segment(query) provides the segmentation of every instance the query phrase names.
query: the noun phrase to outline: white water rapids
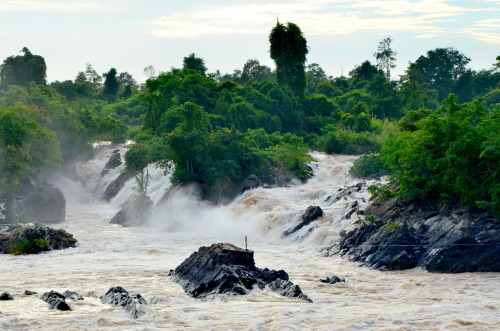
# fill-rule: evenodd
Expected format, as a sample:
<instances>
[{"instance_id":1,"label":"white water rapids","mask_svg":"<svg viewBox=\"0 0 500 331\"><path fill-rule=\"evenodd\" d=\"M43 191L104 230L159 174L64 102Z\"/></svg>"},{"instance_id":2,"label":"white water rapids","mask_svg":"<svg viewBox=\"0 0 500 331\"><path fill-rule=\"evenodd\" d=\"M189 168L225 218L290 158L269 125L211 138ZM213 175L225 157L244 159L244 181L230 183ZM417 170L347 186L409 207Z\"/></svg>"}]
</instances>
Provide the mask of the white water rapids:
<instances>
[{"instance_id":1,"label":"white water rapids","mask_svg":"<svg viewBox=\"0 0 500 331\"><path fill-rule=\"evenodd\" d=\"M340 231L348 228L358 217L354 213L350 219L340 220L340 216L348 204L356 200L363 209L369 196L365 188L334 203L331 197L341 187L355 183L347 174L354 156L331 156L313 153L315 177L304 184L297 183L289 188L259 188L246 192L229 205L217 207L195 199L187 189L173 194L147 227L126 228L107 223L133 193L134 180L127 182L124 188L109 204L98 201L107 185L124 169L120 166L101 178L100 173L114 148L109 145L98 150L94 159L78 169L86 185L63 180L57 182L67 198L67 221L53 227L66 229L79 241L76 248L24 256L0 255L0 292L8 292L14 296L14 301L0 301L0 329L53 330L150 330L154 329L187 330L383 330L391 329L404 330L464 329L481 330L500 329L500 275L492 273L432 274L419 269L389 272L372 270L338 257L324 257L318 250L335 242ZM290 277L315 303L282 297L270 290L255 290L249 295L208 302L190 298L167 274L199 247L218 242L230 242L242 247L246 235L249 239L249 248L255 252L255 263L259 268L284 269ZM105 294L108 289L120 285L133 294L139 293L148 300L158 296L164 302L149 306L146 314L135 321L123 310L102 304L98 298L87 297L82 301L70 302L73 311L51 311L40 297L44 292L72 290L84 295L93 291L98 296ZM298 223L301 215L309 205L319 205L325 212L324 216L286 239L281 234ZM159 201L169 184L169 177L163 175L163 170L150 166L149 194L155 203ZM324 284L317 280L335 275L346 279L346 283ZM36 296L23 296L25 289L38 292Z\"/></svg>"}]
</instances>

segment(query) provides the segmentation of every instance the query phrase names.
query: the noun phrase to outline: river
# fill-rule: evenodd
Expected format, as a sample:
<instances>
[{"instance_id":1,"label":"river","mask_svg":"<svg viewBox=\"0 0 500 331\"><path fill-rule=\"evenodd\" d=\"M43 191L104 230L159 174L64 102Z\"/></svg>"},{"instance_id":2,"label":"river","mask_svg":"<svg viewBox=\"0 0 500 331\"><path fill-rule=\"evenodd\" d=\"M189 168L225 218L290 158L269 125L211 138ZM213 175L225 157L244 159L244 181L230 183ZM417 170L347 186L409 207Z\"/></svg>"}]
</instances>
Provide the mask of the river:
<instances>
[{"instance_id":1,"label":"river","mask_svg":"<svg viewBox=\"0 0 500 331\"><path fill-rule=\"evenodd\" d=\"M385 272L368 269L341 258L323 256L320 249L334 243L342 230L349 228L358 217L355 212L349 219L341 219L346 207L355 200L363 209L370 197L365 188L372 183L363 184L361 189L333 203L331 197L341 188L355 184L356 180L347 175L355 156L333 156L313 152L315 177L304 184L294 183L288 188L260 188L245 192L228 206L213 206L196 198L188 188L174 193L146 227L127 228L107 223L134 191L134 180L129 181L121 192L109 204L97 201L106 185L121 172L123 165L101 178L100 173L115 146L103 146L97 151L95 159L78 167L86 185L62 179L57 183L67 198L66 222L56 225L73 234L78 241L77 247L38 255L0 256L0 292L8 292L14 296L14 301L0 301L0 329L52 330L152 330L156 329L185 330L420 330L448 329L453 330L491 330L500 328L500 275L493 273L432 274L420 269ZM219 242L229 242L244 247L244 236L248 237L248 248L254 251L256 265L261 268L284 269L290 277L314 303L282 297L269 290L255 290L249 295L211 301L201 301L190 297L168 276L169 272L200 247ZM162 303L149 306L146 314L135 321L123 310L102 304L98 298L86 296L84 300L70 303L72 311L50 311L40 297L44 292L72 290L84 295L91 293L101 296L111 287L120 285L132 293L139 293L148 300L154 297L162 298ZM297 224L301 214L309 205L320 205L325 216L284 239L281 233ZM157 203L169 185L169 175L165 176L163 170L150 166L149 195ZM318 280L335 275L345 279L346 283L324 284ZM23 296L25 289L38 292L37 296ZM122 153L126 147L118 146Z\"/></svg>"}]
</instances>

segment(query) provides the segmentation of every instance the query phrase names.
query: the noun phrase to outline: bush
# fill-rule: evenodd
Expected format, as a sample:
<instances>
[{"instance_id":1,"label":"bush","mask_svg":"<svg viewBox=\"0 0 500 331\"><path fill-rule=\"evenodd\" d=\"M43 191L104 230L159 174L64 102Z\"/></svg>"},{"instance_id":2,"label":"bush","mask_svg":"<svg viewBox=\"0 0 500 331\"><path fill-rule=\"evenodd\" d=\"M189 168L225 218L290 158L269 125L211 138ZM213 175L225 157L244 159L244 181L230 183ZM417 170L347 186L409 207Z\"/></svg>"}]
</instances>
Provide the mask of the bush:
<instances>
[{"instance_id":1,"label":"bush","mask_svg":"<svg viewBox=\"0 0 500 331\"><path fill-rule=\"evenodd\" d=\"M380 158L380 154L365 154L356 160L351 168L350 167L349 173L354 176L363 178L373 176L380 175L388 172L384 166Z\"/></svg>"}]
</instances>

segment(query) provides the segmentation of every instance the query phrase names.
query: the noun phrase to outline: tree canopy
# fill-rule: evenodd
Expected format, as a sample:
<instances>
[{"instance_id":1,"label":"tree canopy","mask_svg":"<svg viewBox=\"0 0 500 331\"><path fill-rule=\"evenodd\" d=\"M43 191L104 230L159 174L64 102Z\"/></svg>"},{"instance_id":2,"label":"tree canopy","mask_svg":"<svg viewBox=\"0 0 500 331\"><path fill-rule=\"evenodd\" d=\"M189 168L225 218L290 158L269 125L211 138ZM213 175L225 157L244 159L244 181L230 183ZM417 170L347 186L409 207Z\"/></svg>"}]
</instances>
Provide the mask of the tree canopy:
<instances>
[{"instance_id":1,"label":"tree canopy","mask_svg":"<svg viewBox=\"0 0 500 331\"><path fill-rule=\"evenodd\" d=\"M39 55L35 55L30 52L28 48L24 47L21 51L24 55L11 56L6 58L0 67L0 80L5 85L17 85L26 86L32 82L39 85L46 85L46 73L47 67L44 58Z\"/></svg>"}]
</instances>

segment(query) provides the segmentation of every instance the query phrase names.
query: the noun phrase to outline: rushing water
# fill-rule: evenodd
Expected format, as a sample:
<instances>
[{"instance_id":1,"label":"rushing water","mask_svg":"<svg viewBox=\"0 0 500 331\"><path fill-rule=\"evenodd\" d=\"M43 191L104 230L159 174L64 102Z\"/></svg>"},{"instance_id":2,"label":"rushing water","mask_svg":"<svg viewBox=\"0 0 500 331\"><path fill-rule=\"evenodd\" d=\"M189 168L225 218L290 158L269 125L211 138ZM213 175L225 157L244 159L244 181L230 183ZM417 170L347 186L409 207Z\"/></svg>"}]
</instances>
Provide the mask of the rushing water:
<instances>
[{"instance_id":1,"label":"rushing water","mask_svg":"<svg viewBox=\"0 0 500 331\"><path fill-rule=\"evenodd\" d=\"M64 180L58 182L68 201L66 222L59 225L74 235L80 241L76 248L36 255L18 256L0 255L0 292L8 292L14 296L14 301L0 301L0 329L71 330L125 330L178 329L305 330L406 329L410 330L449 329L491 330L500 328L500 276L492 273L431 274L419 269L391 272L371 270L340 258L323 257L318 249L336 241L341 230L348 228L357 217L356 212L348 219L341 220L344 210L355 200L363 209L368 198L366 187L334 203L332 197L339 189L356 183L346 173L354 158L349 156L331 156L315 153L315 177L306 183L287 188L257 189L246 192L228 206L218 207L196 199L188 189L175 192L155 215L147 227L125 228L107 223L134 191L134 180L129 181L119 195L108 204L97 201L107 184L122 171L123 165L100 178L100 173L113 148L101 147L95 159L78 168L85 185ZM255 290L249 295L207 302L190 298L167 274L199 247L217 242L230 242L243 247L244 236L248 236L249 248L255 251L256 266L287 270L293 283L298 284L314 303L282 297L269 290ZM49 311L46 303L38 298L45 292L72 290L84 295L93 291L98 297L117 284L146 298L159 297L164 302L149 306L147 314L134 321L124 310L101 304L98 298L86 297L84 301L71 302L72 312ZM286 239L281 234L299 222L300 215L310 205L320 205L326 215ZM157 203L170 183L162 170L150 165L149 172L151 178L148 191L153 201ZM346 282L332 285L320 283L319 279L334 275L345 278ZM23 296L24 290L37 291L37 296Z\"/></svg>"}]
</instances>

